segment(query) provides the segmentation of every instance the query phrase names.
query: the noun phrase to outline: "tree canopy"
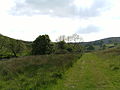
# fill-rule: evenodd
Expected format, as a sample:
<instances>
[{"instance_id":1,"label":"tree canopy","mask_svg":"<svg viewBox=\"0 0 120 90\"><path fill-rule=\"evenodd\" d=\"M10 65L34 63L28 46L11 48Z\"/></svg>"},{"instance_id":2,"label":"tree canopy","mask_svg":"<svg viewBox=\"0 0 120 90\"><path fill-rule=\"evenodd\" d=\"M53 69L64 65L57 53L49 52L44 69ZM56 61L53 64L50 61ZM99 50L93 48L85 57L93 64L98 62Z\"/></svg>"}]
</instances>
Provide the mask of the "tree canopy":
<instances>
[{"instance_id":1,"label":"tree canopy","mask_svg":"<svg viewBox=\"0 0 120 90\"><path fill-rule=\"evenodd\" d=\"M52 51L52 46L51 41L48 35L39 35L41 36L37 37L35 41L33 41L32 48L32 54L35 55L39 55L50 54Z\"/></svg>"}]
</instances>

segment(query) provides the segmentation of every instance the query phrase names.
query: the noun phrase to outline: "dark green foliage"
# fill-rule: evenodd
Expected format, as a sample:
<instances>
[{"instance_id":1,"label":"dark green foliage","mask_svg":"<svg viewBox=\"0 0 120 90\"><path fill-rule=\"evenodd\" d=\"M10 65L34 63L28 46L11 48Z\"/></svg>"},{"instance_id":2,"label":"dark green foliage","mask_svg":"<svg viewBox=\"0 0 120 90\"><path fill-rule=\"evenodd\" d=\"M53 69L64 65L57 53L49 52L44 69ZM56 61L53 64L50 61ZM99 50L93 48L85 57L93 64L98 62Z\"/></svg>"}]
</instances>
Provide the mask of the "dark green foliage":
<instances>
[{"instance_id":1,"label":"dark green foliage","mask_svg":"<svg viewBox=\"0 0 120 90\"><path fill-rule=\"evenodd\" d=\"M66 47L66 42L65 41L61 41L57 43L58 49L65 49Z\"/></svg>"},{"instance_id":2,"label":"dark green foliage","mask_svg":"<svg viewBox=\"0 0 120 90\"><path fill-rule=\"evenodd\" d=\"M52 53L53 46L52 48L53 44L52 46L51 41L48 35L39 35L41 36L37 37L35 41L33 42L32 47L32 54L35 55L41 55L48 54Z\"/></svg>"},{"instance_id":3,"label":"dark green foliage","mask_svg":"<svg viewBox=\"0 0 120 90\"><path fill-rule=\"evenodd\" d=\"M115 42L117 43L114 43L115 47L116 46L120 43Z\"/></svg>"},{"instance_id":4,"label":"dark green foliage","mask_svg":"<svg viewBox=\"0 0 120 90\"><path fill-rule=\"evenodd\" d=\"M106 49L106 45L104 45L102 46L103 50Z\"/></svg>"},{"instance_id":5,"label":"dark green foliage","mask_svg":"<svg viewBox=\"0 0 120 90\"><path fill-rule=\"evenodd\" d=\"M14 56L17 57L17 54L22 52L24 48L23 47L23 43L17 40L11 39L8 41L8 43L7 47L10 52L13 53Z\"/></svg>"},{"instance_id":6,"label":"dark green foliage","mask_svg":"<svg viewBox=\"0 0 120 90\"><path fill-rule=\"evenodd\" d=\"M52 77L55 78L62 79L63 75L63 73L58 72L54 72L56 73L53 73Z\"/></svg>"},{"instance_id":7,"label":"dark green foliage","mask_svg":"<svg viewBox=\"0 0 120 90\"><path fill-rule=\"evenodd\" d=\"M57 49L56 51L55 49L55 54L65 54L69 52L65 49Z\"/></svg>"},{"instance_id":8,"label":"dark green foliage","mask_svg":"<svg viewBox=\"0 0 120 90\"><path fill-rule=\"evenodd\" d=\"M66 43L65 41L61 41L56 44L57 45L56 48L55 53L59 54L72 53L82 53L83 51L83 47L78 43Z\"/></svg>"},{"instance_id":9,"label":"dark green foliage","mask_svg":"<svg viewBox=\"0 0 120 90\"><path fill-rule=\"evenodd\" d=\"M16 40L2 35L0 35L0 58L7 58L21 56L27 55L30 51L31 49L31 47L27 47L31 45L29 44L24 41L24 42L20 40Z\"/></svg>"},{"instance_id":10,"label":"dark green foliage","mask_svg":"<svg viewBox=\"0 0 120 90\"><path fill-rule=\"evenodd\" d=\"M84 49L83 46L78 43L75 44L73 50L74 48L74 52L79 53L83 53Z\"/></svg>"},{"instance_id":11,"label":"dark green foliage","mask_svg":"<svg viewBox=\"0 0 120 90\"><path fill-rule=\"evenodd\" d=\"M95 49L93 46L94 45L87 44L86 46L86 50L89 51L91 51Z\"/></svg>"},{"instance_id":12,"label":"dark green foliage","mask_svg":"<svg viewBox=\"0 0 120 90\"><path fill-rule=\"evenodd\" d=\"M120 66L113 64L111 64L109 65L110 69L114 71L115 70L120 70Z\"/></svg>"},{"instance_id":13,"label":"dark green foliage","mask_svg":"<svg viewBox=\"0 0 120 90\"><path fill-rule=\"evenodd\" d=\"M55 50L55 54L65 54L69 52L66 50L66 45L67 45L65 41L60 41L56 43Z\"/></svg>"},{"instance_id":14,"label":"dark green foliage","mask_svg":"<svg viewBox=\"0 0 120 90\"><path fill-rule=\"evenodd\" d=\"M72 52L73 50L73 48L69 47L67 49L68 52Z\"/></svg>"}]
</instances>

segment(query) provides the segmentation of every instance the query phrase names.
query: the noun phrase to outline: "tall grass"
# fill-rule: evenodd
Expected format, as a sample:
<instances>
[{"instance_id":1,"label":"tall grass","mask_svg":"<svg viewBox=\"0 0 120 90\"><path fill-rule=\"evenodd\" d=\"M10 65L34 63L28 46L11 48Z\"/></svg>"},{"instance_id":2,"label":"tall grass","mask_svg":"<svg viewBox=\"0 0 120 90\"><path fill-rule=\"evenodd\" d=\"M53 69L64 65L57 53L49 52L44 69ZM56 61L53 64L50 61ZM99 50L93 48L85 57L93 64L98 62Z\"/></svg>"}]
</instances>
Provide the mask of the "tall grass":
<instances>
[{"instance_id":1,"label":"tall grass","mask_svg":"<svg viewBox=\"0 0 120 90\"><path fill-rule=\"evenodd\" d=\"M118 47L119 48L115 48L101 52L99 56L102 55L102 58L105 58L103 59L109 63L109 68L112 68L110 69L114 71L115 70L120 70L120 48Z\"/></svg>"},{"instance_id":2,"label":"tall grass","mask_svg":"<svg viewBox=\"0 0 120 90\"><path fill-rule=\"evenodd\" d=\"M15 58L10 60L4 61L0 61L0 89L19 90L39 90L47 88L57 83L57 80L62 78L64 74L64 73L68 68L72 66L75 61L79 58L80 58L80 55L70 54L65 54L63 55L50 55L34 56L30 56L19 58Z\"/></svg>"}]
</instances>

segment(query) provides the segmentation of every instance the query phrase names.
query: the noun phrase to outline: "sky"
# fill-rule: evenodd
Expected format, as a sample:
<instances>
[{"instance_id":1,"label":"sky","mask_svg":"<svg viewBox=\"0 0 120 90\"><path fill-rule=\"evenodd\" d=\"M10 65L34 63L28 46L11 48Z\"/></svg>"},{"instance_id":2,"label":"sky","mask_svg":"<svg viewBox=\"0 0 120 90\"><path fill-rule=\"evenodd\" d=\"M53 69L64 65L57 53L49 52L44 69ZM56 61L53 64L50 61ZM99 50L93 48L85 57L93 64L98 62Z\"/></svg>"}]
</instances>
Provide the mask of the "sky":
<instances>
[{"instance_id":1,"label":"sky","mask_svg":"<svg viewBox=\"0 0 120 90\"><path fill-rule=\"evenodd\" d=\"M120 0L0 0L0 33L3 35L11 37L17 39L19 39L27 41L32 41L36 39L39 35L47 34L49 35L51 40L54 41L61 35L65 35L67 36L71 35L75 33L79 34L84 40L85 41L92 41L110 37L120 37L120 4Z\"/></svg>"}]
</instances>

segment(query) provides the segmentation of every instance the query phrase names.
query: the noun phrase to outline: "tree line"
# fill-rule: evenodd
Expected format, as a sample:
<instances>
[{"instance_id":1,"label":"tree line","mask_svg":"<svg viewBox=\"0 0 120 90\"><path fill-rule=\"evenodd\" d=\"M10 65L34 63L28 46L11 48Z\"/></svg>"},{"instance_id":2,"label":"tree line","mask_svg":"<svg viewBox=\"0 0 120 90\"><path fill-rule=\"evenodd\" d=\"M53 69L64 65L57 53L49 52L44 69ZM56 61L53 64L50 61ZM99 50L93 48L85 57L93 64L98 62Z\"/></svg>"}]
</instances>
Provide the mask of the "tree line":
<instances>
[{"instance_id":1,"label":"tree line","mask_svg":"<svg viewBox=\"0 0 120 90\"><path fill-rule=\"evenodd\" d=\"M83 40L79 35L75 34L71 35L73 36L67 36L63 35L59 36L56 40L56 42L51 42L51 41L48 35L39 35L41 36L37 37L35 41L33 41L32 46L32 55L37 55L52 54L58 54L73 53L79 53L83 52L83 48L80 44L81 40L82 42Z\"/></svg>"},{"instance_id":2,"label":"tree line","mask_svg":"<svg viewBox=\"0 0 120 90\"><path fill-rule=\"evenodd\" d=\"M0 36L0 58L2 57L4 57L2 58L11 56L16 57L20 56L33 55L38 55L53 54L57 54L74 53L81 53L83 51L83 47L80 44L80 43L83 39L78 35L76 34L72 34L74 35L68 36L62 35L57 38L56 41L57 42L52 42L49 37L49 35L41 35L37 37L34 41L29 43L19 40L17 40L3 36Z\"/></svg>"}]
</instances>

